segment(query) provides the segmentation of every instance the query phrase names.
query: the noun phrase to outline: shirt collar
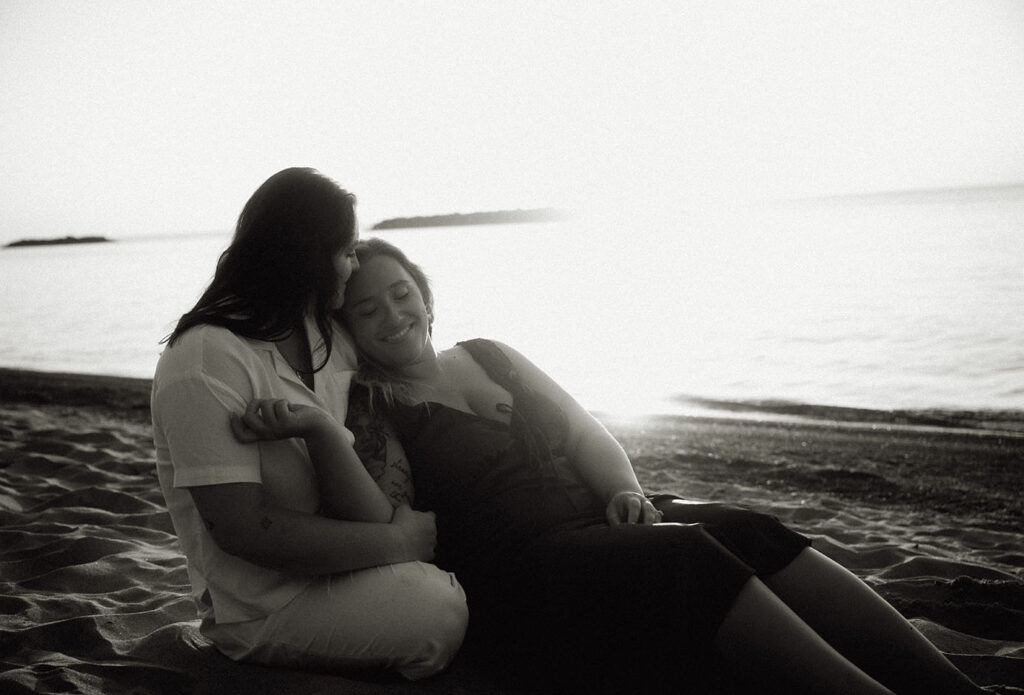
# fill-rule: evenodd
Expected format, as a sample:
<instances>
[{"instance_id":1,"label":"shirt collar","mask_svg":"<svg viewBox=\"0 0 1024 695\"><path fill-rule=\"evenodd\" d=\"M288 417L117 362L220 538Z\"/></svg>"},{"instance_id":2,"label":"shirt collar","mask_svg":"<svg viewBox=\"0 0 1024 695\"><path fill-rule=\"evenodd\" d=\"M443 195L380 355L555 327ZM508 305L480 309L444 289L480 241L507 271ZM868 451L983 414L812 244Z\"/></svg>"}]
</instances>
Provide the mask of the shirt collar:
<instances>
[{"instance_id":1,"label":"shirt collar","mask_svg":"<svg viewBox=\"0 0 1024 695\"><path fill-rule=\"evenodd\" d=\"M284 380L305 386L304 382L279 351L275 342L255 339L249 339L254 349L269 353L269 358L278 376ZM303 320L310 349L312 364L315 368L321 365L327 352L326 343L314 319L307 314ZM314 392L319 392L322 380L329 370L325 368L314 372Z\"/></svg>"}]
</instances>

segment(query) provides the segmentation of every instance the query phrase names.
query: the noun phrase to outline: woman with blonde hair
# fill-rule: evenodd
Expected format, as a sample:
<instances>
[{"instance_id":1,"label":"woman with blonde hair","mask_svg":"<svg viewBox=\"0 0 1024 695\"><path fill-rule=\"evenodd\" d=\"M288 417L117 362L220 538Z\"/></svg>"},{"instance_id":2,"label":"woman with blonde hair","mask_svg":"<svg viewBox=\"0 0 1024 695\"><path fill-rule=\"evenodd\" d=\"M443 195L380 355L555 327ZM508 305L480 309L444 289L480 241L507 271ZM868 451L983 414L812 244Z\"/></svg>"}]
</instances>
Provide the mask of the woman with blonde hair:
<instances>
[{"instance_id":1,"label":"woman with blonde hair","mask_svg":"<svg viewBox=\"0 0 1024 695\"><path fill-rule=\"evenodd\" d=\"M671 495L646 495L623 449L587 411L540 369L507 345L477 338L438 352L432 344L433 300L425 274L395 246L375 238L356 245L360 268L350 282L341 314L360 352L360 380L370 391L361 395L392 423L412 469L416 507L437 513L439 565L454 572L466 589L471 613L469 646L502 675L533 674L555 692L639 692L651 687L703 693L700 674L729 674L749 691L857 695L982 693L907 621L857 577L811 548L809 539L783 526L775 517L723 504L694 502ZM267 438L289 436L290 420L316 422L308 430L315 433L330 423L306 409L294 413L278 403L283 418L253 422Z\"/></svg>"}]
</instances>

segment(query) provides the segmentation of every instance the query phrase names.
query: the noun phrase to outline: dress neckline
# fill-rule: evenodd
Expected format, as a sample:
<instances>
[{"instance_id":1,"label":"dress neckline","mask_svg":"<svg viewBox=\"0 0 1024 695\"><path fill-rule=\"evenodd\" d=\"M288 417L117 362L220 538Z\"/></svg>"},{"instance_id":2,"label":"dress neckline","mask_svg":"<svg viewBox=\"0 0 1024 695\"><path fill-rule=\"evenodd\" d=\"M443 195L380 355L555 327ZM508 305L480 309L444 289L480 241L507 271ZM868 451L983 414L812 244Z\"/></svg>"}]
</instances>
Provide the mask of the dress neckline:
<instances>
[{"instance_id":1,"label":"dress neckline","mask_svg":"<svg viewBox=\"0 0 1024 695\"><path fill-rule=\"evenodd\" d=\"M419 410L426 409L428 412L433 408L444 410L474 419L480 420L504 429L511 428L511 415L515 406L514 402L510 405L504 404L508 409L510 420L507 422L469 411L458 408L436 401L425 400L414 404L402 404L407 407ZM495 405L497 406L504 405L500 403Z\"/></svg>"}]
</instances>

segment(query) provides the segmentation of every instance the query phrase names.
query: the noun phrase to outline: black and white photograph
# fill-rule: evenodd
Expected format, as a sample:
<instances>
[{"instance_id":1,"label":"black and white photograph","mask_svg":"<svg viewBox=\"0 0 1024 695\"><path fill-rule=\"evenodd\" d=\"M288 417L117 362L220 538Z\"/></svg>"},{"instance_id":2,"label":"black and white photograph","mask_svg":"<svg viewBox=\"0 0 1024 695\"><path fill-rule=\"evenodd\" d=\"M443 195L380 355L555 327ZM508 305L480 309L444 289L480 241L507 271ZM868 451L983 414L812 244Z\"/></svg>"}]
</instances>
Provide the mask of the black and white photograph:
<instances>
[{"instance_id":1,"label":"black and white photograph","mask_svg":"<svg viewBox=\"0 0 1024 695\"><path fill-rule=\"evenodd\" d=\"M212 0L0 0L0 692L15 695L545 695L661 692L700 695L1014 695L1024 689L1024 3L1014 0L723 1L665 0Z\"/></svg>"}]
</instances>

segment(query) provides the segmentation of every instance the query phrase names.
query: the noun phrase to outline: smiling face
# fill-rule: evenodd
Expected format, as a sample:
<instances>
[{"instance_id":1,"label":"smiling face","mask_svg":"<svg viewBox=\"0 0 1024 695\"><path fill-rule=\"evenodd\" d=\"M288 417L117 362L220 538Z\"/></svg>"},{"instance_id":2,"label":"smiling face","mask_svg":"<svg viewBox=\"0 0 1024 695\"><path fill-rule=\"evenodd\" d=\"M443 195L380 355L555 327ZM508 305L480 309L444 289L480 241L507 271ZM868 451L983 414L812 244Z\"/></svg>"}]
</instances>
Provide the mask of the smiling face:
<instances>
[{"instance_id":1,"label":"smiling face","mask_svg":"<svg viewBox=\"0 0 1024 695\"><path fill-rule=\"evenodd\" d=\"M410 366L434 354L430 334L431 317L416 282L397 260L384 254L366 260L348 282L345 304L342 311L343 319L358 347L369 357L383 366L399 369Z\"/></svg>"}]
</instances>

